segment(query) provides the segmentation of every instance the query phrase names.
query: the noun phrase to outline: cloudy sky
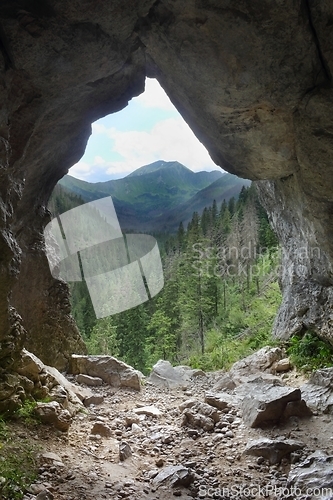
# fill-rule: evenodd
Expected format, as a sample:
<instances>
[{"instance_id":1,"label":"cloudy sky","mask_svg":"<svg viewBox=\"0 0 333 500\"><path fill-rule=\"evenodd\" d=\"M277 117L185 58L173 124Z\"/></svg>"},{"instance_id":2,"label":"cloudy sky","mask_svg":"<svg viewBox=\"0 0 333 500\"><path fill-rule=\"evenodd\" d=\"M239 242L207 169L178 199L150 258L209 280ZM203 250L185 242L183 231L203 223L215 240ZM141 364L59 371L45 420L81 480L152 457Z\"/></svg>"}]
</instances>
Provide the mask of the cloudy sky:
<instances>
[{"instance_id":1,"label":"cloudy sky","mask_svg":"<svg viewBox=\"0 0 333 500\"><path fill-rule=\"evenodd\" d=\"M142 166L158 160L173 161L178 161L194 171L207 170L220 170L213 162L205 148L198 140L174 107L165 93L156 80L146 79L146 91L138 97L131 100L128 106L121 111L101 119L92 125L92 134L90 138L84 155L80 161L70 169L69 174L77 178L91 182L102 181L124 177L134 170Z\"/></svg>"}]
</instances>

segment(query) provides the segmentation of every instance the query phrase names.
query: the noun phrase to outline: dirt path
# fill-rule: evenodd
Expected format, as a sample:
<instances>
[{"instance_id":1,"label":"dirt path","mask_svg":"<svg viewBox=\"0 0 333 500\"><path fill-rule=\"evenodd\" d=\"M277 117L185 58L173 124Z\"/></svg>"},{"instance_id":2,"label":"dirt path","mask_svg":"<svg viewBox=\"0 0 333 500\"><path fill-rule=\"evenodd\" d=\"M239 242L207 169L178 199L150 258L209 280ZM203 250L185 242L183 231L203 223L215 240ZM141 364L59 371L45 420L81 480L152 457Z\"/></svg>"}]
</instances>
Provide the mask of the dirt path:
<instances>
[{"instance_id":1,"label":"dirt path","mask_svg":"<svg viewBox=\"0 0 333 500\"><path fill-rule=\"evenodd\" d=\"M105 395L104 404L90 408L88 413L78 413L66 437L40 425L34 432L41 444L40 476L37 483L25 499L32 499L40 491L48 489L55 500L150 499L170 500L173 496L184 498L266 499L289 498L286 494L279 494L285 486L291 462L283 458L280 465L270 465L261 458L242 455L248 440L260 438L285 436L299 440L306 444L305 455L318 449L333 453L332 428L332 415L314 416L306 420L293 417L283 425L265 430L246 428L236 407L221 415L221 425L212 432L196 431L181 426L181 412L178 405L191 398L204 402L204 393L212 387L213 379L198 378L185 391L180 389L169 391L146 384L140 393L123 390L116 391L105 385L94 392ZM172 487L166 482L155 485L153 477L165 467L180 465L191 470L194 480L189 487L180 486ZM146 405L152 405L161 412L159 416L133 416L133 410ZM110 436L104 437L90 433L96 421L111 429ZM132 455L124 461L119 460L119 444L125 442L131 447ZM57 456L47 455L49 451Z\"/></svg>"}]
</instances>

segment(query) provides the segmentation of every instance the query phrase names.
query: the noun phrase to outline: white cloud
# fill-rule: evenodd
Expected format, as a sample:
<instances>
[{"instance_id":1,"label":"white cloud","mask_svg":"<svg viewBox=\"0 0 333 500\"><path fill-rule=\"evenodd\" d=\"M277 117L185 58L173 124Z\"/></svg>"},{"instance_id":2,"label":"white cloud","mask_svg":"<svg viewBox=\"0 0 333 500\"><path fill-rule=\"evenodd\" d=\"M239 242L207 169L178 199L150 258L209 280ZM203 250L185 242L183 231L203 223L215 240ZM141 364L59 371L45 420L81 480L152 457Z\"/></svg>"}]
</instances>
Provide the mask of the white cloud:
<instances>
[{"instance_id":1,"label":"white cloud","mask_svg":"<svg viewBox=\"0 0 333 500\"><path fill-rule=\"evenodd\" d=\"M107 132L107 130L106 126L102 123L101 124L101 120L98 122L96 122L92 123L92 134L102 134Z\"/></svg>"},{"instance_id":2,"label":"white cloud","mask_svg":"<svg viewBox=\"0 0 333 500\"><path fill-rule=\"evenodd\" d=\"M83 180L88 176L88 178L93 168L93 166L83 161L80 161L77 163L72 167L70 169L69 173L70 175Z\"/></svg>"},{"instance_id":3,"label":"white cloud","mask_svg":"<svg viewBox=\"0 0 333 500\"><path fill-rule=\"evenodd\" d=\"M95 179L100 176L104 176L106 171L112 166L112 162L107 161L100 156L96 156L91 164L86 163L88 162L81 161L76 164L70 169L69 174L74 177L82 180L91 181L92 177Z\"/></svg>"},{"instance_id":4,"label":"white cloud","mask_svg":"<svg viewBox=\"0 0 333 500\"><path fill-rule=\"evenodd\" d=\"M210 169L216 169L217 167L213 162L204 146L199 142L182 118L171 118L157 123L150 132L142 131L130 131L122 132L118 131L113 128L108 130L107 134L114 142L114 150L123 157L122 161L114 162L108 173L112 173L116 171L129 172L143 165L151 163L158 160L173 161L178 161L194 171Z\"/></svg>"},{"instance_id":5,"label":"white cloud","mask_svg":"<svg viewBox=\"0 0 333 500\"><path fill-rule=\"evenodd\" d=\"M145 107L161 109L170 111L174 111L175 109L169 98L159 83L156 79L152 79L146 78L145 85L145 92L136 98L136 102L138 102Z\"/></svg>"},{"instance_id":6,"label":"white cloud","mask_svg":"<svg viewBox=\"0 0 333 500\"><path fill-rule=\"evenodd\" d=\"M144 165L158 160L173 161L178 161L194 171L218 169L210 157L204 146L200 143L182 117L178 114L178 117L157 121L151 130L134 130L120 131L115 126L109 127L100 121L92 124L92 133L107 136L103 150L95 151L94 160L90 166L84 159L72 167L70 174L78 178L86 180L109 177L110 178L123 176ZM158 82L153 79L146 79L146 91L135 99L144 107L149 107L164 110L176 110Z\"/></svg>"}]
</instances>

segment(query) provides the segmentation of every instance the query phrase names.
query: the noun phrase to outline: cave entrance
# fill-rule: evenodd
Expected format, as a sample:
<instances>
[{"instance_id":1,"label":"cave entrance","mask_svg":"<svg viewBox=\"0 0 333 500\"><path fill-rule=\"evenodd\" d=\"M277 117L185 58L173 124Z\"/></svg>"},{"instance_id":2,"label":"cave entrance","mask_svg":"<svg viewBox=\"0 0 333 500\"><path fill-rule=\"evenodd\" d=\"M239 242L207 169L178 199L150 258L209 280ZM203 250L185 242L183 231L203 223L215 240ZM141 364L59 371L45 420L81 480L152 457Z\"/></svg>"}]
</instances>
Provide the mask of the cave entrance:
<instances>
[{"instance_id":1,"label":"cave entrance","mask_svg":"<svg viewBox=\"0 0 333 500\"><path fill-rule=\"evenodd\" d=\"M92 133L83 157L57 185L49 205L55 215L111 195L122 233L147 233L155 236L159 244L165 278L164 289L154 298L133 308L96 320L95 312L85 280L71 285L72 305L73 314L91 354L113 354L145 373L160 358L180 363L198 364L206 369L217 369L225 367L234 360L232 343L238 340L242 350L249 336L256 348L269 337L272 323L280 301L277 278L273 276L278 262L275 237L269 228L267 216L260 205L255 190L249 181L224 172L213 163L206 150L187 125L156 80L146 79L146 92L131 100L127 107L92 124ZM268 310L261 306L264 287L272 307Z\"/></svg>"}]
</instances>

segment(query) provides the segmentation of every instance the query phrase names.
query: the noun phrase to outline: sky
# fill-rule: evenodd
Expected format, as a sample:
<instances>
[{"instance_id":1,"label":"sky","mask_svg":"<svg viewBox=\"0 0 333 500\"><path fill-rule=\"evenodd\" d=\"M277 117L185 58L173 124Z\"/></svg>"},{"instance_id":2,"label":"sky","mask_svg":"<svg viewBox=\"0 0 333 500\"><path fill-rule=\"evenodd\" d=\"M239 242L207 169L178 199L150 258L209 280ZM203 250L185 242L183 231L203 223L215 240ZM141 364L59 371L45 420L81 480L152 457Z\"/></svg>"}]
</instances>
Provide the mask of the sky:
<instances>
[{"instance_id":1,"label":"sky","mask_svg":"<svg viewBox=\"0 0 333 500\"><path fill-rule=\"evenodd\" d=\"M92 134L88 142L85 153L81 160L70 169L69 174L76 178L92 182L97 182L124 177L139 167L152 163L158 160L171 161L178 161L195 172L203 170L221 170L211 159L206 149L199 141L173 105L164 91L156 80L147 78L145 92L138 97L132 99L126 108L118 112L98 120L92 124Z\"/></svg>"}]
</instances>

